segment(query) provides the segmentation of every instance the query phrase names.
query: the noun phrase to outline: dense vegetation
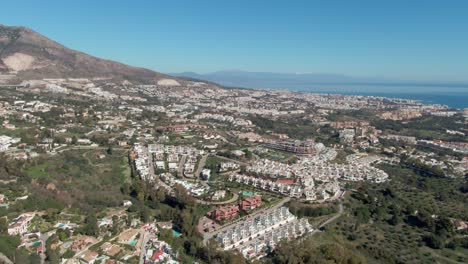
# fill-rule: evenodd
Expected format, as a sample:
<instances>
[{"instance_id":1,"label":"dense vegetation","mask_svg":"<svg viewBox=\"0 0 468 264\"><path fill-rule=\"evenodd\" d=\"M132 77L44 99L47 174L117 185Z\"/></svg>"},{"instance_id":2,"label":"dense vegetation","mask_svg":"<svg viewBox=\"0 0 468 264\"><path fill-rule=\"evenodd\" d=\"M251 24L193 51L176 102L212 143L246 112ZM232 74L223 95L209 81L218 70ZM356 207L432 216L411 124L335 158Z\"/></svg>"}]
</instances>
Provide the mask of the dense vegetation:
<instances>
[{"instance_id":1,"label":"dense vegetation","mask_svg":"<svg viewBox=\"0 0 468 264\"><path fill-rule=\"evenodd\" d=\"M464 129L464 122L463 117L459 116L449 117L425 116L419 118L413 119L409 122L377 119L373 119L371 125L375 126L378 129L395 133L408 136L414 136L420 139L428 139L426 140L439 139L449 141L468 141L466 137L459 135L447 134L445 130L457 130L459 131Z\"/></svg>"},{"instance_id":2,"label":"dense vegetation","mask_svg":"<svg viewBox=\"0 0 468 264\"><path fill-rule=\"evenodd\" d=\"M337 207L332 205L330 206L313 206L301 204L297 202L291 202L289 205L289 209L292 213L300 218L305 217L315 217L333 214L338 212Z\"/></svg>"},{"instance_id":3,"label":"dense vegetation","mask_svg":"<svg viewBox=\"0 0 468 264\"><path fill-rule=\"evenodd\" d=\"M282 241L271 255L269 259L264 262L268 263L281 264L285 263L290 264L309 263L313 264L330 263L345 263L352 264L367 263L365 257L356 252L355 248L347 242L341 241L328 241L324 239L317 244L318 240L314 239L307 239L303 242L297 241Z\"/></svg>"},{"instance_id":4,"label":"dense vegetation","mask_svg":"<svg viewBox=\"0 0 468 264\"><path fill-rule=\"evenodd\" d=\"M303 139L307 139L318 135L317 131L318 127L316 126L308 119L300 117L290 118L283 120L273 120L259 116L255 116L251 115L253 116L249 116L249 120L251 120L253 124L260 128L261 132L272 131L279 133L286 134L292 138Z\"/></svg>"}]
</instances>

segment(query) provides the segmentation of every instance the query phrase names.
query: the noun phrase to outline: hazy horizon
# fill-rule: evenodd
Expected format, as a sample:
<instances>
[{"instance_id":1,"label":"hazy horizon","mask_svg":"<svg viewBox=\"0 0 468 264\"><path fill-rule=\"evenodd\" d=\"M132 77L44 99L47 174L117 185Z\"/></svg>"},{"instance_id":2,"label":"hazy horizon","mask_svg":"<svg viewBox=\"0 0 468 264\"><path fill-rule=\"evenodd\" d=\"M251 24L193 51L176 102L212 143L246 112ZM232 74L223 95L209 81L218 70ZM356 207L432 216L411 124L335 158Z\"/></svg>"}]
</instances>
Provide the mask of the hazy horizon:
<instances>
[{"instance_id":1,"label":"hazy horizon","mask_svg":"<svg viewBox=\"0 0 468 264\"><path fill-rule=\"evenodd\" d=\"M257 89L272 89L314 93L323 93L353 95L374 96L391 97L418 100L425 103L441 104L459 108L468 108L468 83L462 82L396 81L396 80L356 78L348 76L328 74L304 74L268 73L233 71L221 71L208 74L197 74L188 72L175 75L181 76L214 82L229 87L235 87Z\"/></svg>"},{"instance_id":2,"label":"hazy horizon","mask_svg":"<svg viewBox=\"0 0 468 264\"><path fill-rule=\"evenodd\" d=\"M460 85L468 88L468 79L463 80L432 80L410 79L389 78L382 76L359 76L337 73L329 72L331 73L321 72L280 72L258 71L251 71L239 69L220 69L222 70L209 71L205 72L189 71L191 70L176 72L163 72L169 75L184 76L184 74L195 74L203 76L215 74L226 73L228 74L233 73L262 74L285 75L308 76L306 75L315 76L333 76L349 78L354 81L346 84L365 84L370 83L378 85L380 83L385 85L400 84L425 85ZM331 82L337 84L341 84L341 82Z\"/></svg>"}]
</instances>

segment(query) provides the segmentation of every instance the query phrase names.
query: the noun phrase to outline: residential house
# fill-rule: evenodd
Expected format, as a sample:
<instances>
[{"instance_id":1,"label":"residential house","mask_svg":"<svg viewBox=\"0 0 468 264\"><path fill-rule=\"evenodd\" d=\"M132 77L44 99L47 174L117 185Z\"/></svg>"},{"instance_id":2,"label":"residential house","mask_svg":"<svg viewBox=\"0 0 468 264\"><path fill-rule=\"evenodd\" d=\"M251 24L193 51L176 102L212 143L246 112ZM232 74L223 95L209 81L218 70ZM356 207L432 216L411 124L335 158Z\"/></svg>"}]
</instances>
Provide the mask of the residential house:
<instances>
[{"instance_id":1,"label":"residential house","mask_svg":"<svg viewBox=\"0 0 468 264\"><path fill-rule=\"evenodd\" d=\"M27 212L29 213L24 213L12 220L8 227L8 234L11 235L20 235L26 233L28 230L29 225L33 218L34 218L35 214L34 212Z\"/></svg>"}]
</instances>

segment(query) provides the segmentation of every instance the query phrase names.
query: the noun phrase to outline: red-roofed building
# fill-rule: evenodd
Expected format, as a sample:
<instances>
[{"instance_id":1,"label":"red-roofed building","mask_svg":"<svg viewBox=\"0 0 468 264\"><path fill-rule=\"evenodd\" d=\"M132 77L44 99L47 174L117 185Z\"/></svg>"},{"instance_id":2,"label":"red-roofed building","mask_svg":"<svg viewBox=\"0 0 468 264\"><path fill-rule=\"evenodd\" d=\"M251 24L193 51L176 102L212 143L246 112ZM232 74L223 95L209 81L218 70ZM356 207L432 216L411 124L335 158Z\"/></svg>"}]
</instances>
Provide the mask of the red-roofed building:
<instances>
[{"instance_id":1,"label":"red-roofed building","mask_svg":"<svg viewBox=\"0 0 468 264\"><path fill-rule=\"evenodd\" d=\"M240 202L240 209L243 210L251 210L256 208L262 205L262 200L261 196L257 195L258 196L254 196L248 197L244 199Z\"/></svg>"},{"instance_id":2,"label":"red-roofed building","mask_svg":"<svg viewBox=\"0 0 468 264\"><path fill-rule=\"evenodd\" d=\"M227 219L232 218L236 216L239 210L239 207L237 206L223 206L211 212L209 215L211 218L218 221Z\"/></svg>"},{"instance_id":3,"label":"red-roofed building","mask_svg":"<svg viewBox=\"0 0 468 264\"><path fill-rule=\"evenodd\" d=\"M294 184L295 180L294 182L294 179L277 179L276 182L282 184Z\"/></svg>"},{"instance_id":4,"label":"red-roofed building","mask_svg":"<svg viewBox=\"0 0 468 264\"><path fill-rule=\"evenodd\" d=\"M151 259L154 260L159 260L160 258L163 254L164 253L162 249L158 250L160 251L155 251L152 256Z\"/></svg>"}]
</instances>

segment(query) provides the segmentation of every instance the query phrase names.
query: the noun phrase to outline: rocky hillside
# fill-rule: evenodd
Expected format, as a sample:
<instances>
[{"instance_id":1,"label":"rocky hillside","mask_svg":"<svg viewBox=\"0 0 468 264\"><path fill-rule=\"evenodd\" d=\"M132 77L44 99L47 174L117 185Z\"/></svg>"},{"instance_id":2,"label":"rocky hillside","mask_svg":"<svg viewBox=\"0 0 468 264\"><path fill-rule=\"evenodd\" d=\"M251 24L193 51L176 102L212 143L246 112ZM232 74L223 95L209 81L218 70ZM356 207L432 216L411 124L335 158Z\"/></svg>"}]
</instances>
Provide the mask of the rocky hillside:
<instances>
[{"instance_id":1,"label":"rocky hillside","mask_svg":"<svg viewBox=\"0 0 468 264\"><path fill-rule=\"evenodd\" d=\"M70 49L27 28L0 25L0 72L16 72L18 76L22 79L63 78L110 78L116 80L125 80L142 83L154 83L158 81L163 81L167 82L169 78L172 83L177 82L183 82L183 80L167 76L163 74L143 68L139 68L108 60L97 58L75 50Z\"/></svg>"}]
</instances>

